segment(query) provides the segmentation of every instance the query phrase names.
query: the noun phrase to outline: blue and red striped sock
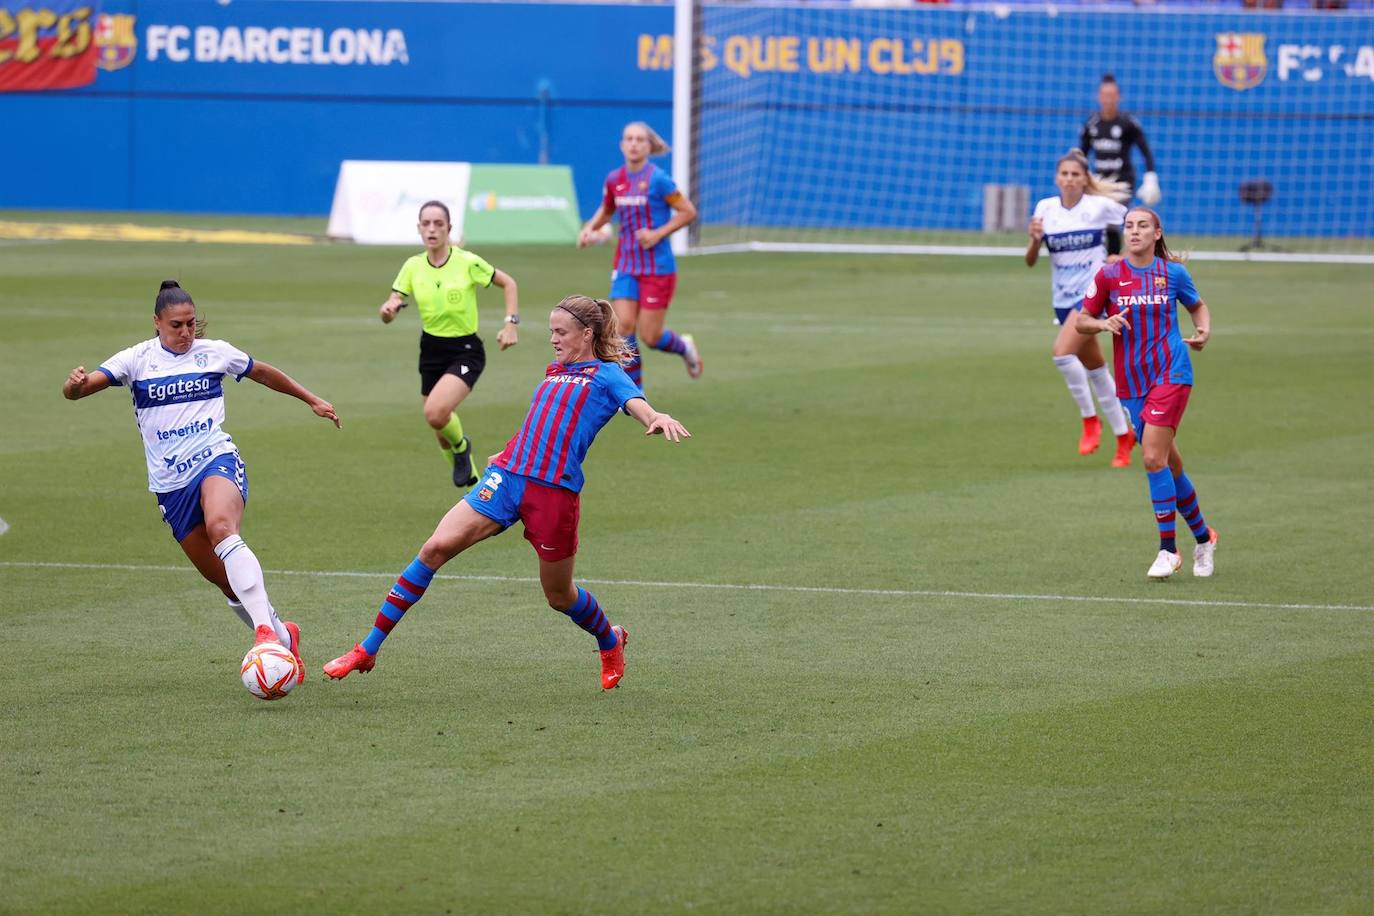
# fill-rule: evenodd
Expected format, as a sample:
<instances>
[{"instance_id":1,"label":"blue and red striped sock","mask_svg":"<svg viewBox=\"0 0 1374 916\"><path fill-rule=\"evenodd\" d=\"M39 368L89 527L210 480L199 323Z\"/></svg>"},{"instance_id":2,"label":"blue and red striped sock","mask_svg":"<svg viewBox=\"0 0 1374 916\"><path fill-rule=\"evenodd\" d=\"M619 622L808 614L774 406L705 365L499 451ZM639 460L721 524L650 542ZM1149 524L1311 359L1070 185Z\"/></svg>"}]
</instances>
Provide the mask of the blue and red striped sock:
<instances>
[{"instance_id":1,"label":"blue and red striped sock","mask_svg":"<svg viewBox=\"0 0 1374 916\"><path fill-rule=\"evenodd\" d=\"M626 336L627 343L633 353L632 361L623 367L636 386L642 387L642 362L636 335L632 334Z\"/></svg>"},{"instance_id":2,"label":"blue and red striped sock","mask_svg":"<svg viewBox=\"0 0 1374 916\"><path fill-rule=\"evenodd\" d=\"M372 630L360 645L370 654L376 654L382 643L411 606L422 598L436 572L422 562L417 555L405 569L381 605Z\"/></svg>"},{"instance_id":3,"label":"blue and red striped sock","mask_svg":"<svg viewBox=\"0 0 1374 916\"><path fill-rule=\"evenodd\" d=\"M615 648L618 638L613 631L610 623L594 595L578 586L576 600L572 608L559 609L581 628L594 636L597 640L599 649L604 650Z\"/></svg>"},{"instance_id":4,"label":"blue and red striped sock","mask_svg":"<svg viewBox=\"0 0 1374 916\"><path fill-rule=\"evenodd\" d=\"M665 352L680 355L684 354L686 348L682 338L670 329L664 328L658 340L653 346L654 349Z\"/></svg>"},{"instance_id":5,"label":"blue and red striped sock","mask_svg":"<svg viewBox=\"0 0 1374 916\"><path fill-rule=\"evenodd\" d=\"M1202 514L1195 489L1191 481L1184 472L1174 478L1177 497L1177 508L1195 537L1198 543L1207 543L1210 537L1207 525Z\"/></svg>"},{"instance_id":6,"label":"blue and red striped sock","mask_svg":"<svg viewBox=\"0 0 1374 916\"><path fill-rule=\"evenodd\" d=\"M1169 469L1166 467L1147 474L1152 503L1159 530L1161 549L1177 553L1175 533L1176 495L1174 479Z\"/></svg>"}]
</instances>

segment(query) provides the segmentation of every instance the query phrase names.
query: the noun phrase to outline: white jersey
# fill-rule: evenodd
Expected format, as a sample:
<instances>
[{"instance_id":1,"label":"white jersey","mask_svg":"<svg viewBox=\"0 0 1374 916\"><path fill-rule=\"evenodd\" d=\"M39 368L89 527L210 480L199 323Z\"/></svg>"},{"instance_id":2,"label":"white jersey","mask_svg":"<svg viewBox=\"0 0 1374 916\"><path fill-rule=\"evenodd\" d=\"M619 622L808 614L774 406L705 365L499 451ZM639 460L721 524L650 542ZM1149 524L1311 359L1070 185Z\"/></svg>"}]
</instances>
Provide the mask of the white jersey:
<instances>
[{"instance_id":1,"label":"white jersey","mask_svg":"<svg viewBox=\"0 0 1374 916\"><path fill-rule=\"evenodd\" d=\"M1078 308L1097 271L1105 262L1106 254L1104 229L1110 225L1120 226L1127 211L1126 206L1103 196L1085 194L1073 208L1065 208L1058 196L1045 198L1036 203L1033 216L1043 220L1044 240L1050 254L1052 273L1053 307L1057 309Z\"/></svg>"},{"instance_id":2,"label":"white jersey","mask_svg":"<svg viewBox=\"0 0 1374 916\"><path fill-rule=\"evenodd\" d=\"M186 487L194 478L208 459L227 453L237 454L236 446L223 428L225 413L221 379L227 374L240 381L254 366L251 357L221 340L195 340L185 354L176 354L162 346L157 337L118 352L98 367L114 385L130 387L136 420L144 442L150 492L167 493Z\"/></svg>"}]
</instances>

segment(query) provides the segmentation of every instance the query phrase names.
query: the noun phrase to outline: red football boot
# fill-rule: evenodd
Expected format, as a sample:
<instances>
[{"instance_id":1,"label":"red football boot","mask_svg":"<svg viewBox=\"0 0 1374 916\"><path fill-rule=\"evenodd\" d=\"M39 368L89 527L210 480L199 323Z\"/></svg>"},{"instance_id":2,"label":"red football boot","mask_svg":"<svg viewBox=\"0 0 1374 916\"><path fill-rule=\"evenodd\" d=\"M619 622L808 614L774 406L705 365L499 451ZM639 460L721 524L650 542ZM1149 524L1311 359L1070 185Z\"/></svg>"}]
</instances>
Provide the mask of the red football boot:
<instances>
[{"instance_id":1,"label":"red football boot","mask_svg":"<svg viewBox=\"0 0 1374 916\"><path fill-rule=\"evenodd\" d=\"M623 676L625 667L624 652L628 639L628 633L623 627L616 625L611 628L618 638L615 648L600 651L602 669L601 674L601 684L603 690L608 690L616 687Z\"/></svg>"},{"instance_id":2,"label":"red football boot","mask_svg":"<svg viewBox=\"0 0 1374 916\"><path fill-rule=\"evenodd\" d=\"M1100 445L1101 431L1101 422L1097 416L1083 418L1083 431L1079 442L1078 449L1080 455L1088 455L1094 453Z\"/></svg>"},{"instance_id":3,"label":"red football boot","mask_svg":"<svg viewBox=\"0 0 1374 916\"><path fill-rule=\"evenodd\" d=\"M299 671L297 684L303 683L305 676L305 665L299 651L300 641L300 630L297 624L291 621L283 621L284 625L290 636L290 643L289 648L296 660Z\"/></svg>"},{"instance_id":4,"label":"red football boot","mask_svg":"<svg viewBox=\"0 0 1374 916\"><path fill-rule=\"evenodd\" d=\"M1117 442L1115 454L1110 467L1117 468L1129 467L1131 463L1131 452L1136 442L1135 435L1129 428L1126 432L1116 437Z\"/></svg>"},{"instance_id":5,"label":"red football boot","mask_svg":"<svg viewBox=\"0 0 1374 916\"><path fill-rule=\"evenodd\" d=\"M354 647L343 655L325 664L323 670L328 677L335 679L341 679L354 671L361 673L366 673L374 669L375 663L375 655L369 654L359 644Z\"/></svg>"},{"instance_id":6,"label":"red football boot","mask_svg":"<svg viewBox=\"0 0 1374 916\"><path fill-rule=\"evenodd\" d=\"M254 645L258 645L266 643L279 643L280 641L273 627L265 624L256 627L254 637Z\"/></svg>"}]
</instances>

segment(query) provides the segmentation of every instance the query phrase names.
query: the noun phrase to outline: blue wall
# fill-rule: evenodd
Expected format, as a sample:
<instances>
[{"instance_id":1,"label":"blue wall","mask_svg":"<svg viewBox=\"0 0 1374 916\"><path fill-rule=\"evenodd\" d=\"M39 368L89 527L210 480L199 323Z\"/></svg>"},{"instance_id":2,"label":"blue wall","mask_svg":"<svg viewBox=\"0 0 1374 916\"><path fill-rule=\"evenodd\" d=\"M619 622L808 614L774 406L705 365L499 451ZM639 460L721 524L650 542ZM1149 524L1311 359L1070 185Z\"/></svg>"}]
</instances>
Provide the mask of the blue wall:
<instances>
[{"instance_id":1,"label":"blue wall","mask_svg":"<svg viewBox=\"0 0 1374 916\"><path fill-rule=\"evenodd\" d=\"M1374 235L1374 19L1354 14L1065 10L864 9L811 3L793 7L709 6L704 13L712 66L703 75L707 120L700 153L702 218L715 223L979 228L983 182L1030 184L1033 198L1053 193L1053 162L1076 138L1101 72L1114 70L1156 150L1170 227L1192 232L1247 232L1251 214L1235 197L1240 181L1264 177L1277 187L1265 224L1277 233ZM671 72L644 42L672 31L672 9L664 6L247 0L106 0L103 12L133 15L137 44L129 63L79 90L1 95L0 207L132 209L289 214L327 213L340 160L348 158L536 162L547 126L550 161L572 165L583 214L596 208L602 176L619 162L618 131L627 120L647 119L666 135L671 125ZM806 41L848 35L868 46L887 38L958 43L959 63L947 58L930 74L892 74L865 60L855 73L818 73L806 63ZM222 58L226 37L253 29L296 29L298 63L209 59L194 36L209 28ZM1213 69L1218 35L1234 32L1263 37L1262 74L1252 88L1227 87ZM337 30L371 30L394 41L389 61L311 63L308 44L315 28L326 46ZM727 64L728 49L751 37L792 39L802 58L791 72L742 72ZM1301 69L1283 65L1282 48L1317 48ZM277 32L272 53L290 58L290 32ZM185 29L177 61L164 39L178 27ZM1356 66L1367 47L1371 66Z\"/></svg>"}]
</instances>

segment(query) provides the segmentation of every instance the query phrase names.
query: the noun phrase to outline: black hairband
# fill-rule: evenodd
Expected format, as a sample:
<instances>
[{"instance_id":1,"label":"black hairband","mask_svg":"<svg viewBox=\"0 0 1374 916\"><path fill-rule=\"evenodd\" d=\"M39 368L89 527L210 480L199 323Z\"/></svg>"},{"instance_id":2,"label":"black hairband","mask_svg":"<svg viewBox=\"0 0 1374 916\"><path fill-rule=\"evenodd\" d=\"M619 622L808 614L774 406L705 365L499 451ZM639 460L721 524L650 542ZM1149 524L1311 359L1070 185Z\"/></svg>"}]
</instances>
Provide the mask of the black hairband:
<instances>
[{"instance_id":1,"label":"black hairband","mask_svg":"<svg viewBox=\"0 0 1374 916\"><path fill-rule=\"evenodd\" d=\"M566 311L582 324L585 328L589 328L590 326L586 321L570 309L560 303L555 307Z\"/></svg>"}]
</instances>

